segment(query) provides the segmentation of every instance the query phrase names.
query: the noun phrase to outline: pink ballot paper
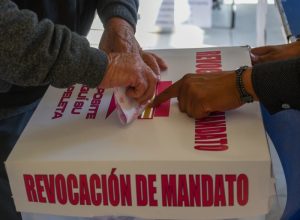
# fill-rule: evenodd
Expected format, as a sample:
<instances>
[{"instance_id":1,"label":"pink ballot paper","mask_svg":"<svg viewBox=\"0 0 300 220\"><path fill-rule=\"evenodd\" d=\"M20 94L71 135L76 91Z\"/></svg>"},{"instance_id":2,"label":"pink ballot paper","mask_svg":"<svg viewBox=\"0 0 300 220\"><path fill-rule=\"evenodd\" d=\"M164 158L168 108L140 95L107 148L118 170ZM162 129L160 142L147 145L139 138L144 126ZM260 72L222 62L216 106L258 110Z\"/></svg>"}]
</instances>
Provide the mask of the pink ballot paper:
<instances>
[{"instance_id":1,"label":"pink ballot paper","mask_svg":"<svg viewBox=\"0 0 300 220\"><path fill-rule=\"evenodd\" d=\"M146 105L141 105L131 98L126 95L126 88L124 87L116 87L118 88L114 88L114 93L116 104L117 113L120 120L123 125L128 124L137 119L139 115L143 112L146 107Z\"/></svg>"}]
</instances>

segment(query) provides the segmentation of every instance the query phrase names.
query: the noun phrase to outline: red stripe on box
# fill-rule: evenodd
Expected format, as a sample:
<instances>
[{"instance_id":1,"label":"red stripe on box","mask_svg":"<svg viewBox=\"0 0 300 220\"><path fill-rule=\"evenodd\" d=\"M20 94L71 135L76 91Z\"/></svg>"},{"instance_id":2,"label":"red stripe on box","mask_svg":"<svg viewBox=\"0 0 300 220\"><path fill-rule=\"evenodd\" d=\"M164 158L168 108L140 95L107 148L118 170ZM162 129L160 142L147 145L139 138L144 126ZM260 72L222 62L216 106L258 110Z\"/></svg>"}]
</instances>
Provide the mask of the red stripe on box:
<instances>
[{"instance_id":1,"label":"red stripe on box","mask_svg":"<svg viewBox=\"0 0 300 220\"><path fill-rule=\"evenodd\" d=\"M114 94L113 94L111 99L107 113L105 118L108 118L113 112L116 108L116 104Z\"/></svg>"},{"instance_id":2,"label":"red stripe on box","mask_svg":"<svg viewBox=\"0 0 300 220\"><path fill-rule=\"evenodd\" d=\"M156 107L155 109L154 116L157 117L168 117L170 113L170 100L169 100ZM157 95L159 94L167 88L172 85L172 81L162 81L157 84L157 89L156 93Z\"/></svg>"}]
</instances>

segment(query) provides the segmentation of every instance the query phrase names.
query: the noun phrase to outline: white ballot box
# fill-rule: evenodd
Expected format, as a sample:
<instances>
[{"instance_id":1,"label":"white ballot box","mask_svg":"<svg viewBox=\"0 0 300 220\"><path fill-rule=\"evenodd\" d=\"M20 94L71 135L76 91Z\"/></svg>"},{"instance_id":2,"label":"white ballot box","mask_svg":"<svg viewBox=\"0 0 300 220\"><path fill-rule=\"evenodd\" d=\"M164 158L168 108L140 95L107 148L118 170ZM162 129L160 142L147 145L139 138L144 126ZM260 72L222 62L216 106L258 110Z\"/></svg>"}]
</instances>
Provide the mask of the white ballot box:
<instances>
[{"instance_id":1,"label":"white ballot box","mask_svg":"<svg viewBox=\"0 0 300 220\"><path fill-rule=\"evenodd\" d=\"M175 97L154 109L148 109L134 122L125 126L121 125L116 113L116 104L111 90L90 89L83 85L75 85L66 89L49 88L8 159L5 163L17 211L26 212L85 217L109 215L132 216L153 219L202 219L247 217L267 213L269 209L269 199L273 191L270 156L258 103L247 104L238 109L226 112L217 112L204 119L195 120L180 112ZM167 71L162 73L161 81L157 87L157 94L187 73L196 72L200 74L204 72L235 69L242 65L251 65L248 47L214 48L160 50L152 51L164 59L169 67Z\"/></svg>"}]
</instances>

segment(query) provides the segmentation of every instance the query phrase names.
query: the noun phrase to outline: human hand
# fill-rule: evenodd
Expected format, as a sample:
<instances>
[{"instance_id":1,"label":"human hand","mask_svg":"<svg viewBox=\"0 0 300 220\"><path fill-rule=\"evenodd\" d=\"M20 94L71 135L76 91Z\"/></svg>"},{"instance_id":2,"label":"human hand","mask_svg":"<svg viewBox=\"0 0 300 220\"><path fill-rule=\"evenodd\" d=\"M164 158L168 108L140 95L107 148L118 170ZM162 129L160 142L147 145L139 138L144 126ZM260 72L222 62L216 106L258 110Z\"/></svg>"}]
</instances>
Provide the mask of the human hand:
<instances>
[{"instance_id":1,"label":"human hand","mask_svg":"<svg viewBox=\"0 0 300 220\"><path fill-rule=\"evenodd\" d=\"M298 41L288 44L269 46L260 47L251 49L251 55L252 63L254 64L272 61L275 61L289 59L291 58L300 56L300 41Z\"/></svg>"},{"instance_id":2,"label":"human hand","mask_svg":"<svg viewBox=\"0 0 300 220\"><path fill-rule=\"evenodd\" d=\"M139 54L143 58L138 61L144 61L153 71L156 75L160 75L160 72L166 70L167 66L165 62L158 56L153 53L143 51L135 37L133 27L129 23L124 20L120 18L115 17L110 19L107 23L98 48L103 50L108 54L113 52L130 53L134 53Z\"/></svg>"},{"instance_id":3,"label":"human hand","mask_svg":"<svg viewBox=\"0 0 300 220\"><path fill-rule=\"evenodd\" d=\"M134 30L132 26L126 21L120 18L116 17L109 19L107 22L99 44L99 49L103 50L107 53L115 52L128 53L139 53L140 47L134 35Z\"/></svg>"},{"instance_id":4,"label":"human hand","mask_svg":"<svg viewBox=\"0 0 300 220\"><path fill-rule=\"evenodd\" d=\"M157 55L153 53L144 51L141 48L140 53L142 58L144 62L145 63L149 66L158 77L159 79L160 77L160 75L161 71L165 71L168 68L166 63L162 58Z\"/></svg>"},{"instance_id":5,"label":"human hand","mask_svg":"<svg viewBox=\"0 0 300 220\"><path fill-rule=\"evenodd\" d=\"M157 106L160 104L173 97L177 97L180 111L187 113L190 117L197 118L202 118L208 116L211 112L224 111L236 108L243 104L241 101L236 85L236 74L233 70L229 72L225 72L201 74L187 74L180 80L165 90L154 99L152 106ZM243 77L245 85L247 91L257 99L249 80L251 80L251 69L248 68Z\"/></svg>"},{"instance_id":6,"label":"human hand","mask_svg":"<svg viewBox=\"0 0 300 220\"><path fill-rule=\"evenodd\" d=\"M111 53L107 56L109 61L105 75L99 86L100 88L126 87L126 95L136 100L139 104L144 104L154 96L157 81L157 77L151 69L140 59L142 59L139 54L125 53Z\"/></svg>"}]
</instances>

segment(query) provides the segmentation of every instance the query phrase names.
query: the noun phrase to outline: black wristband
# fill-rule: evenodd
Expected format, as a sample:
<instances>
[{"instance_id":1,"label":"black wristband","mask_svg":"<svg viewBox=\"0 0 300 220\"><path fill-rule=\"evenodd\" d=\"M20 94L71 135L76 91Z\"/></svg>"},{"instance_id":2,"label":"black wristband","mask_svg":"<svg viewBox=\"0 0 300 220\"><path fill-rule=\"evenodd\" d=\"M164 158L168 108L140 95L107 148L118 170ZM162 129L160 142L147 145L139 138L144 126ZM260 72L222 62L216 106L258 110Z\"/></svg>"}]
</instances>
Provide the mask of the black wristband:
<instances>
[{"instance_id":1,"label":"black wristband","mask_svg":"<svg viewBox=\"0 0 300 220\"><path fill-rule=\"evenodd\" d=\"M253 102L254 99L253 98L246 90L244 86L243 80L242 78L244 71L249 67L247 66L242 66L234 72L236 72L236 85L240 95L240 100L241 98L242 103L249 103Z\"/></svg>"}]
</instances>

